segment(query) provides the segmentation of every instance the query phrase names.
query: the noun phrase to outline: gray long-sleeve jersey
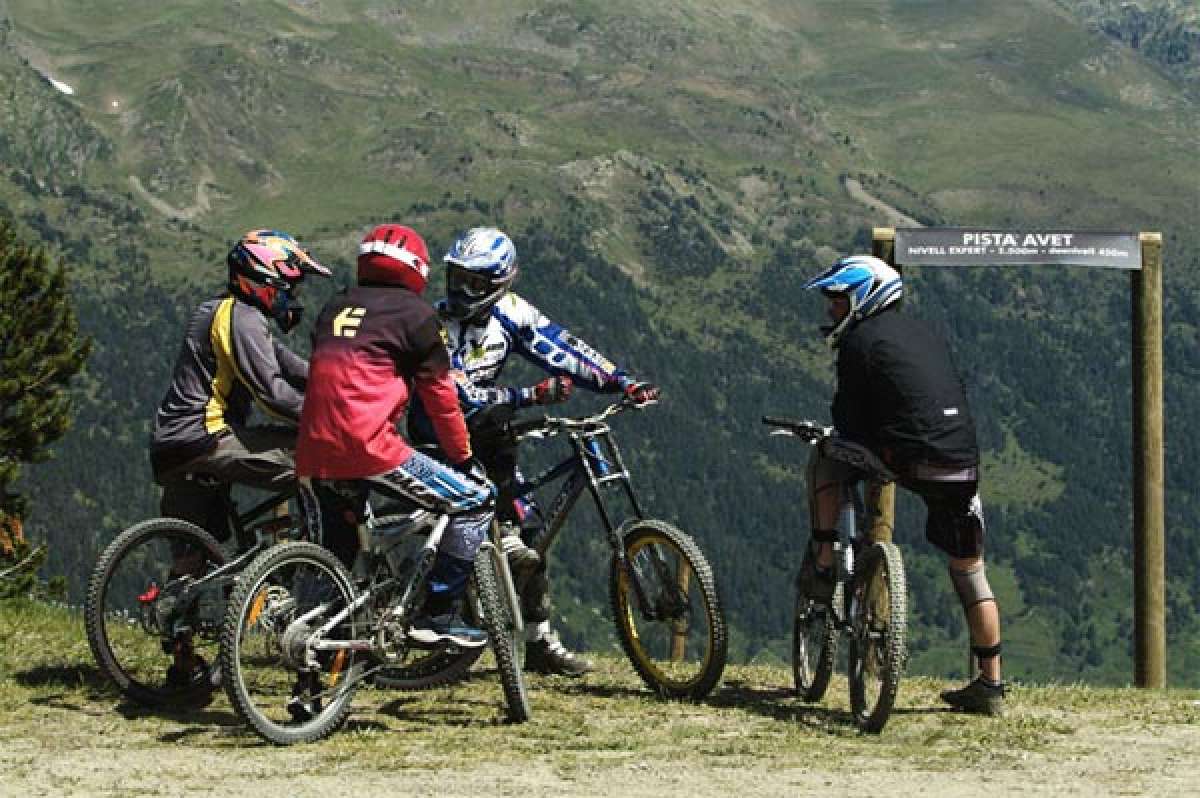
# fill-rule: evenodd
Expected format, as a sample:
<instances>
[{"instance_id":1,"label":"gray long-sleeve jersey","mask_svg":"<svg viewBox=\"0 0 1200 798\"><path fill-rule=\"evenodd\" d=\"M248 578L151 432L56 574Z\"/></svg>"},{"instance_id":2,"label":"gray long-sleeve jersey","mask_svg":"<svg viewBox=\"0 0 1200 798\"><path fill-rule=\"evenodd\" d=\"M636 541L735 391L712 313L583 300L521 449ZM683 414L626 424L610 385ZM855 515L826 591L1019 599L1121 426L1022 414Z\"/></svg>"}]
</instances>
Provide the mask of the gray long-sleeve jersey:
<instances>
[{"instance_id":1,"label":"gray long-sleeve jersey","mask_svg":"<svg viewBox=\"0 0 1200 798\"><path fill-rule=\"evenodd\" d=\"M271 418L294 424L299 420L308 373L308 363L270 335L269 319L256 308L231 296L223 296L203 302L192 315L174 369L171 383L156 414L151 446L151 460L156 476L212 449L219 435L232 424L244 425L255 405Z\"/></svg>"}]
</instances>

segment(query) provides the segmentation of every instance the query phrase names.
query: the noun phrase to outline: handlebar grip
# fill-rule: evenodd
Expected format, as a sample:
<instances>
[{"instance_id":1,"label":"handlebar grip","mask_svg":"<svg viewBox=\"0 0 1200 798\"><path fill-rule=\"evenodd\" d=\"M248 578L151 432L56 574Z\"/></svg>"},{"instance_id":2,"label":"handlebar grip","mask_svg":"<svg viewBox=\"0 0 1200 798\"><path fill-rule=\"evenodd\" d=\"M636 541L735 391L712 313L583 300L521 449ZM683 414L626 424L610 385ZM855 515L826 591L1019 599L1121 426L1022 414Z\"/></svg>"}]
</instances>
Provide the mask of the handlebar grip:
<instances>
[{"instance_id":1,"label":"handlebar grip","mask_svg":"<svg viewBox=\"0 0 1200 798\"><path fill-rule=\"evenodd\" d=\"M803 423L798 421L780 417L768 416L762 416L762 423L773 426L791 428L801 425Z\"/></svg>"},{"instance_id":2,"label":"handlebar grip","mask_svg":"<svg viewBox=\"0 0 1200 798\"><path fill-rule=\"evenodd\" d=\"M539 418L534 418L518 421L510 422L509 427L510 432L515 436L520 436L532 431L545 428L546 421L544 417Z\"/></svg>"}]
</instances>

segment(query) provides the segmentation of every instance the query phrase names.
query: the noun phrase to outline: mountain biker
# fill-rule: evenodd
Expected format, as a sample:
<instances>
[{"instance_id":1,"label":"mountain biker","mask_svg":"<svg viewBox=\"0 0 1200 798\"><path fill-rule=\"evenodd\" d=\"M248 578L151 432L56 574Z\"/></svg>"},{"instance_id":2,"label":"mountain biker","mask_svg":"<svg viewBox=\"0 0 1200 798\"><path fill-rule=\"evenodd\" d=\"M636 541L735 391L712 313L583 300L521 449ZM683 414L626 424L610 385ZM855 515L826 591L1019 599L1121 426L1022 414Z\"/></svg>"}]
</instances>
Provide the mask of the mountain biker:
<instances>
[{"instance_id":1,"label":"mountain biker","mask_svg":"<svg viewBox=\"0 0 1200 798\"><path fill-rule=\"evenodd\" d=\"M658 399L659 389L624 372L596 350L541 314L531 303L510 290L518 272L516 248L507 234L495 228L480 227L463 232L446 254L447 297L435 305L445 325L453 373L477 453L498 488L497 518L504 522L502 544L520 584L527 629L525 668L535 672L579 676L593 669L591 663L565 647L550 625L551 607L545 561L527 544L538 537L543 526L540 509L531 500L514 498L523 481L517 463L517 444L492 412L567 401L576 383L599 393L622 393L639 404ZM550 375L532 387L505 386L499 383L502 370L514 352ZM417 438L429 435L419 407L410 426Z\"/></svg>"},{"instance_id":2,"label":"mountain biker","mask_svg":"<svg viewBox=\"0 0 1200 798\"><path fill-rule=\"evenodd\" d=\"M845 256L804 286L819 290L826 296L831 325L822 329L829 344L837 350L837 383L831 411L838 436L867 448L899 475L898 484L922 497L927 509L926 538L949 556L949 575L962 604L970 632L973 653L982 669L977 677L962 689L943 692L942 699L958 709L986 714L1001 714L1006 690L1001 675L999 608L987 580L983 558L984 520L978 491L979 457L976 434L963 383L945 339L928 324L897 312L903 290L901 276L885 262L870 255ZM818 446L809 464L808 479L812 536L803 568L814 600L829 601L833 591L832 554L842 483L853 476L853 468L828 457Z\"/></svg>"},{"instance_id":3,"label":"mountain biker","mask_svg":"<svg viewBox=\"0 0 1200 798\"><path fill-rule=\"evenodd\" d=\"M226 294L201 302L190 318L167 391L155 415L150 451L154 480L163 487L160 514L193 522L223 542L230 537L223 495L236 483L269 490L287 490L294 482L293 448L308 374L308 363L270 334L271 320L286 334L299 322L304 307L297 302L299 284L307 273L329 278L331 272L308 254L291 236L275 230L260 229L246 232L227 254L228 282ZM178 641L174 664L168 674L168 683L194 678L206 667L186 640ZM198 553L184 546L173 550L172 576L184 575L204 565ZM249 426L250 412L255 405L278 424Z\"/></svg>"},{"instance_id":4,"label":"mountain biker","mask_svg":"<svg viewBox=\"0 0 1200 798\"><path fill-rule=\"evenodd\" d=\"M450 642L465 648L485 645L487 634L461 620L459 605L477 551L491 523L493 489L473 455L450 368L441 325L432 307L422 298L429 272L427 247L421 236L407 226L383 223L362 239L357 260L357 285L328 300L315 324L309 386L301 418L296 452L297 474L312 485L322 509L323 542L349 566L359 546L355 529L369 490L412 501L423 508L453 515L437 553L424 606L408 632L415 641L426 644ZM412 396L418 396L452 468L414 450L396 429Z\"/></svg>"}]
</instances>

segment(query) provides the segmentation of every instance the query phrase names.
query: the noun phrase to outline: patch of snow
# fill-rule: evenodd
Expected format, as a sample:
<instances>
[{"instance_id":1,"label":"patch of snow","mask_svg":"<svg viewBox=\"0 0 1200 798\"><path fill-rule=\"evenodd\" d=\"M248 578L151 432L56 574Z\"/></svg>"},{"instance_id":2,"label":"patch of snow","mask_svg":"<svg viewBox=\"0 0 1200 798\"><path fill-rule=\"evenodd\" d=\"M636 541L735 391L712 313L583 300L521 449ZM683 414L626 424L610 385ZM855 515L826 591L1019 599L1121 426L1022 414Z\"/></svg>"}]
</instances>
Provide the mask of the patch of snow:
<instances>
[{"instance_id":1,"label":"patch of snow","mask_svg":"<svg viewBox=\"0 0 1200 798\"><path fill-rule=\"evenodd\" d=\"M63 82L47 76L45 77L53 87L62 93L68 95L72 95L76 92L71 86Z\"/></svg>"}]
</instances>

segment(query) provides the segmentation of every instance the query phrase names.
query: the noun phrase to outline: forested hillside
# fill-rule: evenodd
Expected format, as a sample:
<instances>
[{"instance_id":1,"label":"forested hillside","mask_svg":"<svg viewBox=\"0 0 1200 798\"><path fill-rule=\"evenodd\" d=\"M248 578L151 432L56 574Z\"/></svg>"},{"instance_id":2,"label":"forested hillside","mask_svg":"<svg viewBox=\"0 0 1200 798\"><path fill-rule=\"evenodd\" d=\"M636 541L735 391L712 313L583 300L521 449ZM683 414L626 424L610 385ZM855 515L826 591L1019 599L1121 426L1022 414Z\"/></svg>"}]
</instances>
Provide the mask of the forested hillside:
<instances>
[{"instance_id":1,"label":"forested hillside","mask_svg":"<svg viewBox=\"0 0 1200 798\"><path fill-rule=\"evenodd\" d=\"M715 565L733 625L732 654L741 660L784 656L790 629L791 581L806 532L802 450L765 435L762 413L826 416L833 360L817 334L822 303L800 291L803 279L841 253L869 248L871 227L887 221L846 191L847 180L923 223L1163 231L1166 249L1169 665L1173 682L1197 685L1200 644L1200 504L1192 491L1200 450L1188 430L1200 422L1199 278L1200 113L1192 69L1105 27L1108 3L1035 0L980 4L935 0L657 2L495 0L266 2L11 0L0 2L0 211L70 267L84 329L96 339L75 429L27 479L30 533L53 544L49 573L64 573L78 592L95 553L125 525L157 509L143 447L191 304L222 285L224 252L244 228L272 225L296 234L347 282L360 234L377 221L402 220L422 230L440 253L459 229L488 222L509 230L521 254L520 292L614 359L665 387L662 405L616 423L645 505L695 534ZM944 325L966 374L987 454L984 491L994 578L1007 620L1005 658L1016 677L1127 682L1131 672L1129 304L1126 274L1048 268L957 270L908 269L908 311ZM920 507L902 500L899 534L909 564L914 626L912 670L949 675L963 666L963 624L941 561L922 540ZM607 647L601 539L578 523L562 539L555 591L572 642ZM1195 30L1187 4L1159 4L1183 30Z\"/></svg>"}]
</instances>

